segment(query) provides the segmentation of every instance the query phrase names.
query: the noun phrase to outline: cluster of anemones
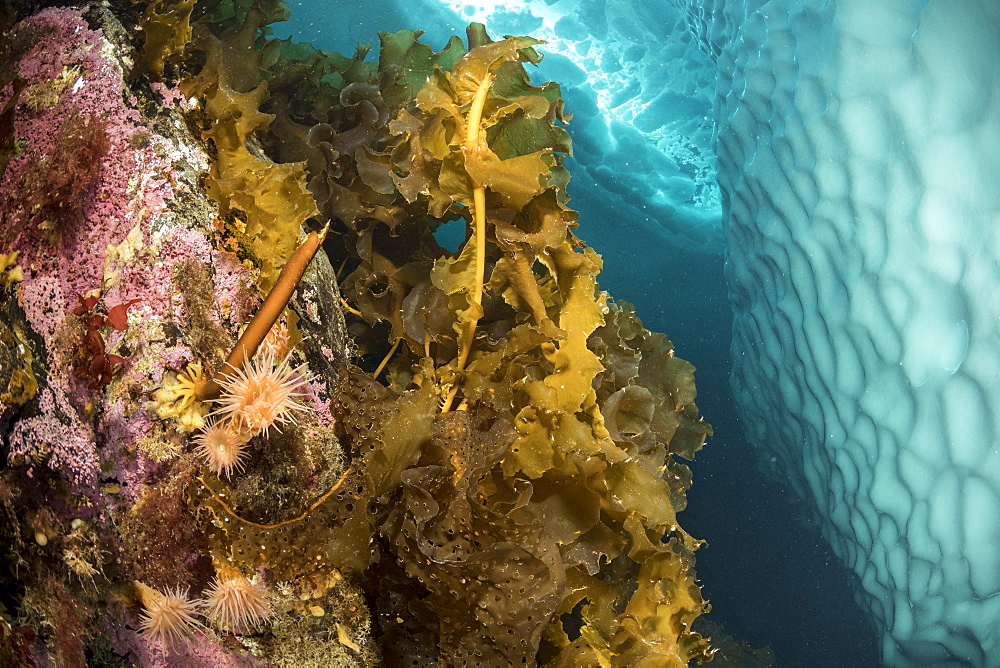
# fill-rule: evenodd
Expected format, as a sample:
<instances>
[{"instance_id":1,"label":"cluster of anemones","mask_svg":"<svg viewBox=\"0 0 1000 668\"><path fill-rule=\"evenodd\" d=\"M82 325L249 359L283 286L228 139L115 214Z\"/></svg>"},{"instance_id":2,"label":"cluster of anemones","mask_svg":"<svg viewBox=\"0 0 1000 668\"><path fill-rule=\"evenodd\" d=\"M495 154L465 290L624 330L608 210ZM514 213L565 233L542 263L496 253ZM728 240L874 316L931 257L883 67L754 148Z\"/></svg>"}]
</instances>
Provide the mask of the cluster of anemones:
<instances>
[{"instance_id":1,"label":"cluster of anemones","mask_svg":"<svg viewBox=\"0 0 1000 668\"><path fill-rule=\"evenodd\" d=\"M196 630L204 627L198 616L206 618L217 628L227 631L245 633L259 630L271 613L271 606L266 592L234 569L223 569L201 599L189 600L187 591L177 589L160 592L139 582L134 584L143 608L140 618L140 633L155 642L160 642L163 653L168 653L172 645L187 642L192 639Z\"/></svg>"},{"instance_id":2,"label":"cluster of anemones","mask_svg":"<svg viewBox=\"0 0 1000 668\"><path fill-rule=\"evenodd\" d=\"M224 378L219 380L222 390L220 396L212 401L218 406L209 416L204 428L193 440L197 453L209 469L218 476L242 469L246 443L257 434L268 435L270 430L293 420L296 413L307 411L308 407L296 400L300 393L298 388L308 380L301 367L293 369L287 354L278 362L269 349L248 360L242 368L234 369Z\"/></svg>"}]
</instances>

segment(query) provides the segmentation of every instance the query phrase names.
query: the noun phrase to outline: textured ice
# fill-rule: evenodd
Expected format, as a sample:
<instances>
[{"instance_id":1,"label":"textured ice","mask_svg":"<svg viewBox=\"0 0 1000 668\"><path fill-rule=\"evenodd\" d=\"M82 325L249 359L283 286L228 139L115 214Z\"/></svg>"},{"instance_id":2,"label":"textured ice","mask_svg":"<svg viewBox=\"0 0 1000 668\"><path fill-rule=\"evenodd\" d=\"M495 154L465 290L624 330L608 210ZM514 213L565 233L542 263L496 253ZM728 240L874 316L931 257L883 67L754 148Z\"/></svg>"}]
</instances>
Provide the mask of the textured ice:
<instances>
[{"instance_id":1,"label":"textured ice","mask_svg":"<svg viewBox=\"0 0 1000 668\"><path fill-rule=\"evenodd\" d=\"M779 2L719 0L712 9L710 33L718 51L717 148L728 254L728 275L735 312L733 388L752 442L774 463L774 473L815 506L825 533L837 552L858 574L868 595L866 603L883 632L882 659L888 665L1000 665L1000 461L996 399L1000 384L1000 298L997 294L1000 208L1000 89L996 59L1000 51L1000 5L990 0L953 3L921 0L874 3L863 0Z\"/></svg>"}]
</instances>

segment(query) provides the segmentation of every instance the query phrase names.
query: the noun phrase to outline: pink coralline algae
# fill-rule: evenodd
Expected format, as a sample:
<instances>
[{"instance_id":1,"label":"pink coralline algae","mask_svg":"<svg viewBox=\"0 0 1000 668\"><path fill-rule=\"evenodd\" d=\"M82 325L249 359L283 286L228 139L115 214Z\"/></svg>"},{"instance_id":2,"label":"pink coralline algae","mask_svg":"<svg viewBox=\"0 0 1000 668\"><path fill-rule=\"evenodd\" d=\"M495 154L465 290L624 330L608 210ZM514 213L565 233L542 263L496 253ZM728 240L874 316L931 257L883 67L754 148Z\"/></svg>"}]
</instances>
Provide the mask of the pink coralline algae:
<instances>
[{"instance_id":1,"label":"pink coralline algae","mask_svg":"<svg viewBox=\"0 0 1000 668\"><path fill-rule=\"evenodd\" d=\"M137 613L131 610L125 612L126 620L130 623L123 625L120 621L109 616L104 619L104 626L112 640L112 647L120 655L129 657L134 664L152 668L165 668L169 666L184 666L192 668L252 668L266 666L270 664L251 656L243 655L226 649L221 643L213 639L207 634L199 634L194 641L187 644L177 644L168 655L164 655L159 643L152 643L136 631L140 624Z\"/></svg>"},{"instance_id":2,"label":"pink coralline algae","mask_svg":"<svg viewBox=\"0 0 1000 668\"><path fill-rule=\"evenodd\" d=\"M30 459L41 448L49 449L50 454L48 464L52 469L63 472L72 484L81 489L93 486L96 481L98 470L98 458L93 436L89 428L78 420L76 411L58 387L44 389L39 403L40 415L18 421L10 435L10 459L12 463L22 459Z\"/></svg>"},{"instance_id":3,"label":"pink coralline algae","mask_svg":"<svg viewBox=\"0 0 1000 668\"><path fill-rule=\"evenodd\" d=\"M0 182L0 249L21 251L20 262L25 274L20 300L33 327L48 344L67 312L73 308L78 295L103 286L107 248L119 246L138 222L147 235L151 218L164 210L164 201L173 195L169 179L137 179L137 175L169 174L170 162L151 145L133 141L136 134L151 135L138 124L138 113L124 104L122 67L108 54L103 36L89 28L78 9L48 8L19 24L17 30L38 40L11 65L28 83L19 99L14 121L14 137L22 149L10 162Z\"/></svg>"},{"instance_id":4,"label":"pink coralline algae","mask_svg":"<svg viewBox=\"0 0 1000 668\"><path fill-rule=\"evenodd\" d=\"M170 87L161 82L153 81L150 84L150 88L160 96L163 107L170 109L177 107L187 110L194 108L184 96L177 87Z\"/></svg>"},{"instance_id":5,"label":"pink coralline algae","mask_svg":"<svg viewBox=\"0 0 1000 668\"><path fill-rule=\"evenodd\" d=\"M148 240L137 241L143 246L134 251L134 256L114 264L119 280L107 292L109 302L138 300L137 306L144 318L162 320L183 316L183 296L171 288L172 273L176 263L188 259L207 261L211 256L211 247L203 233L177 226L151 235Z\"/></svg>"},{"instance_id":6,"label":"pink coralline algae","mask_svg":"<svg viewBox=\"0 0 1000 668\"><path fill-rule=\"evenodd\" d=\"M311 408L314 416L314 426L324 428L332 427L335 422L331 408L331 402L324 384L317 379L311 378L300 385L301 400L304 404Z\"/></svg>"},{"instance_id":7,"label":"pink coralline algae","mask_svg":"<svg viewBox=\"0 0 1000 668\"><path fill-rule=\"evenodd\" d=\"M243 265L233 256L227 253L217 251L213 255L213 265L215 269L214 280L215 294L223 314L232 322L244 322L249 320L259 305L259 294L253 290L248 297L246 288L251 282L251 277L247 268Z\"/></svg>"},{"instance_id":8,"label":"pink coralline algae","mask_svg":"<svg viewBox=\"0 0 1000 668\"><path fill-rule=\"evenodd\" d=\"M133 446L140 437L149 432L153 422L144 406L126 407L121 399L106 407L104 413L102 438L104 445L101 451L101 458L111 463L117 481L121 486L121 492L124 498L136 499L141 495L143 482L161 467L139 448Z\"/></svg>"},{"instance_id":9,"label":"pink coralline algae","mask_svg":"<svg viewBox=\"0 0 1000 668\"><path fill-rule=\"evenodd\" d=\"M96 484L99 456L106 460L104 474L134 491L156 467L134 446L153 427L141 399L135 399L136 390L147 391L162 378L163 366L190 360L189 350L163 338L162 324L184 316L183 298L171 285L176 263L192 259L210 263L218 256L203 232L187 228L167 205L179 191L190 190L190 171L207 168L207 157L193 144L162 136L142 124L135 96L126 92L120 55L84 19L82 9L48 8L18 24L14 30L30 45L12 57L11 68L27 82L15 106L13 134L19 148L0 179L0 253L18 251L24 278L15 291L30 326L42 339L50 357L38 416L19 421L11 438L11 461L40 462L51 451L50 467L65 474L74 484ZM83 298L99 294L103 305L130 304L121 322L88 327L89 313L73 314ZM246 270L237 263L226 272L231 284L248 283ZM96 358L112 362L88 374ZM189 178L178 178L178 164L187 164ZM97 336L103 338L103 351L97 351ZM80 353L88 339L95 345Z\"/></svg>"}]
</instances>

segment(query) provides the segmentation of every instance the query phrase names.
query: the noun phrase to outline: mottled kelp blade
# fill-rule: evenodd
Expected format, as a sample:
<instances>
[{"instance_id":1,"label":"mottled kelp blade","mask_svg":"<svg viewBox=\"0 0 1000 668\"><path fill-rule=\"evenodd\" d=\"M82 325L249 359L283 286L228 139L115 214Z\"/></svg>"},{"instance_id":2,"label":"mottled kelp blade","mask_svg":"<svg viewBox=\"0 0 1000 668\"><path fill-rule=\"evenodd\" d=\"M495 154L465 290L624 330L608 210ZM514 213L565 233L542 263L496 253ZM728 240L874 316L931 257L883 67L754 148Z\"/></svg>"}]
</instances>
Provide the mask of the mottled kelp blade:
<instances>
[{"instance_id":1,"label":"mottled kelp blade","mask_svg":"<svg viewBox=\"0 0 1000 668\"><path fill-rule=\"evenodd\" d=\"M526 104L517 106L513 112L498 119L487 131L488 143L499 159L503 160L527 154L543 146L562 153L572 154L571 138L566 130L551 123L550 119L531 115ZM543 113L547 115L549 108L547 104ZM540 99L536 97L527 99Z\"/></svg>"},{"instance_id":2,"label":"mottled kelp blade","mask_svg":"<svg viewBox=\"0 0 1000 668\"><path fill-rule=\"evenodd\" d=\"M378 33L381 45L379 60L379 71L394 72L398 75L395 83L404 87L408 102L436 68L445 71L451 70L466 52L465 47L459 37L453 34L444 49L436 53L428 46L418 41L423 31L400 30L392 33L382 31Z\"/></svg>"},{"instance_id":3,"label":"mottled kelp blade","mask_svg":"<svg viewBox=\"0 0 1000 668\"><path fill-rule=\"evenodd\" d=\"M393 509L384 528L408 574L430 590L429 601L440 619L440 652L446 665L533 665L539 641L550 617L563 598L563 565L558 549L537 521L521 523L482 504L480 495L492 465L507 451L513 436L505 418L485 412L474 415L461 411L440 415L434 422L434 437L422 466L403 473L404 502Z\"/></svg>"}]
</instances>

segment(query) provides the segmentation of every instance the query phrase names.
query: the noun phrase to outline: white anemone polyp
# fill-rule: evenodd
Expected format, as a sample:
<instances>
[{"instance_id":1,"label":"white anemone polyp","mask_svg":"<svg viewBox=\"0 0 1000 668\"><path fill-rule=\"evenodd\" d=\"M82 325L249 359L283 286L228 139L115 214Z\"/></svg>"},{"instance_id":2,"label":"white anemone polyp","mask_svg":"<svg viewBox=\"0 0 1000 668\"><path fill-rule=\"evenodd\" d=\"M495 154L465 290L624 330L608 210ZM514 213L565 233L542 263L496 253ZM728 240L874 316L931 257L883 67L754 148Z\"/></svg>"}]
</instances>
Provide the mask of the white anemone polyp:
<instances>
[{"instance_id":1,"label":"white anemone polyp","mask_svg":"<svg viewBox=\"0 0 1000 668\"><path fill-rule=\"evenodd\" d=\"M270 605L264 592L240 574L226 574L216 580L206 593L204 601L206 615L219 628L237 632L246 632L259 629L271 612Z\"/></svg>"},{"instance_id":2,"label":"white anemone polyp","mask_svg":"<svg viewBox=\"0 0 1000 668\"><path fill-rule=\"evenodd\" d=\"M188 599L187 592L177 589L160 592L144 586L145 594L143 601L144 610L140 618L140 633L152 640L160 642L161 651L166 654L178 645L188 642L192 638L196 628L202 626L194 616L199 613L199 602Z\"/></svg>"},{"instance_id":3,"label":"white anemone polyp","mask_svg":"<svg viewBox=\"0 0 1000 668\"><path fill-rule=\"evenodd\" d=\"M268 352L252 358L241 368L235 369L224 379L220 380L222 392L219 398L213 401L219 406L212 414L230 422L234 431L255 434L263 433L266 437L271 427L276 428L293 420L296 413L309 411L308 407L295 400L300 393L298 388L308 380L298 370L290 367L290 356L286 356L276 363L272 354Z\"/></svg>"},{"instance_id":4,"label":"white anemone polyp","mask_svg":"<svg viewBox=\"0 0 1000 668\"><path fill-rule=\"evenodd\" d=\"M217 476L230 475L235 471L241 471L247 453L245 446L250 437L234 430L229 422L211 419L204 428L193 440L195 451L209 469Z\"/></svg>"}]
</instances>

